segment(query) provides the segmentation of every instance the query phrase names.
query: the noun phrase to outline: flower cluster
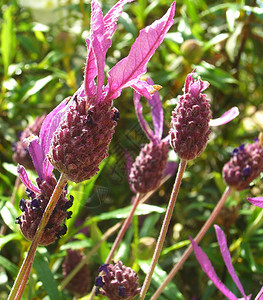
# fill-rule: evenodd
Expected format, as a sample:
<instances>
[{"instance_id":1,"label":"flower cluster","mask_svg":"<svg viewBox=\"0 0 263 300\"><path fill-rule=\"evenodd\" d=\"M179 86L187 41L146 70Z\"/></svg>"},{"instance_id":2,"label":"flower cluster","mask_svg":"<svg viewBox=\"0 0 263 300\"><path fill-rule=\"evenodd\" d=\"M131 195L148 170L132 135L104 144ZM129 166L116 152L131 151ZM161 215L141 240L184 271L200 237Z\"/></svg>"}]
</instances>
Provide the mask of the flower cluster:
<instances>
[{"instance_id":1,"label":"flower cluster","mask_svg":"<svg viewBox=\"0 0 263 300\"><path fill-rule=\"evenodd\" d=\"M99 272L103 271L104 273L103 275L96 278L95 282L96 288L97 286L96 294L101 294L107 297L112 300L123 300L121 299L129 300L134 298L140 292L138 276L131 268L124 266L121 261L117 261L116 263L112 264L104 264L99 268Z\"/></svg>"}]
</instances>

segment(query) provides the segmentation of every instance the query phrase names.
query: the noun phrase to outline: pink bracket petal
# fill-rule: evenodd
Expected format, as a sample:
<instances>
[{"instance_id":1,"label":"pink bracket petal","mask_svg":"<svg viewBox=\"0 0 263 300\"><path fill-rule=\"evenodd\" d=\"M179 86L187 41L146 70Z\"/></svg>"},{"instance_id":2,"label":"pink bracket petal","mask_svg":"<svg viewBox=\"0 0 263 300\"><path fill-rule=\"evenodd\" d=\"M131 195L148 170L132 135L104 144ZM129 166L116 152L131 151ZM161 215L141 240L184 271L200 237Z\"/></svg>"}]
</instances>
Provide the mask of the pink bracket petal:
<instances>
[{"instance_id":1,"label":"pink bracket petal","mask_svg":"<svg viewBox=\"0 0 263 300\"><path fill-rule=\"evenodd\" d=\"M26 187L32 191L36 193L39 193L40 191L30 180L28 177L27 173L24 167L18 164L17 169L17 171L21 180Z\"/></svg>"},{"instance_id":2,"label":"pink bracket petal","mask_svg":"<svg viewBox=\"0 0 263 300\"><path fill-rule=\"evenodd\" d=\"M138 79L147 71L146 66L148 62L156 50L163 40L167 32L173 24L173 19L175 11L175 1L170 7L165 15L160 19L156 21L151 25L141 30L139 36L134 43L131 48L130 52L128 56L117 63L109 72L108 86L107 89L108 93L105 99L113 99L117 98L120 94L122 89L126 87L130 86L134 79Z\"/></svg>"},{"instance_id":3,"label":"pink bracket petal","mask_svg":"<svg viewBox=\"0 0 263 300\"><path fill-rule=\"evenodd\" d=\"M229 273L234 282L244 298L244 300L248 300L242 285L235 271L232 263L230 254L228 248L226 239L224 233L219 226L215 225L214 227L215 227L217 238L220 248L221 253L226 266Z\"/></svg>"},{"instance_id":4,"label":"pink bracket petal","mask_svg":"<svg viewBox=\"0 0 263 300\"><path fill-rule=\"evenodd\" d=\"M239 111L237 107L234 107L224 113L221 117L216 119L210 120L209 126L220 126L227 123L231 121L239 115Z\"/></svg>"},{"instance_id":5,"label":"pink bracket petal","mask_svg":"<svg viewBox=\"0 0 263 300\"><path fill-rule=\"evenodd\" d=\"M263 208L263 197L257 197L255 198L248 198L248 201L252 204L258 207Z\"/></svg>"},{"instance_id":6,"label":"pink bracket petal","mask_svg":"<svg viewBox=\"0 0 263 300\"><path fill-rule=\"evenodd\" d=\"M190 238L191 244L192 242L193 249L197 259L203 270L214 284L228 299L233 300L238 300L238 298L223 284L217 275L209 259L205 253L195 242L192 238Z\"/></svg>"}]
</instances>

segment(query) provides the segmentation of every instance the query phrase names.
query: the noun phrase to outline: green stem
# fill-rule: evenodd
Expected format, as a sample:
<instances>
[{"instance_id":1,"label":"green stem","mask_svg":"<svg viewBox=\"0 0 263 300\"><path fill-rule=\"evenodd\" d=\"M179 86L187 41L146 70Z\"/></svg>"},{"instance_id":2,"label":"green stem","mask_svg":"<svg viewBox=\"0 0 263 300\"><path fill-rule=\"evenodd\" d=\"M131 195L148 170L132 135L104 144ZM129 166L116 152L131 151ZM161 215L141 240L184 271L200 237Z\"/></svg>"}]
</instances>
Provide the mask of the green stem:
<instances>
[{"instance_id":1,"label":"green stem","mask_svg":"<svg viewBox=\"0 0 263 300\"><path fill-rule=\"evenodd\" d=\"M36 250L39 242L43 233L44 229L47 224L50 217L52 213L67 182L66 178L62 173L61 175L48 204L44 212L41 220L33 240L32 241L27 255L21 267L14 284L7 300L17 300L21 299L24 290L28 279L33 262Z\"/></svg>"},{"instance_id":2,"label":"green stem","mask_svg":"<svg viewBox=\"0 0 263 300\"><path fill-rule=\"evenodd\" d=\"M201 240L207 231L211 226L217 216L221 210L227 198L228 198L232 191L230 187L227 187L218 203L214 209L212 213L195 238L195 242L198 244ZM173 268L165 280L157 290L151 298L150 300L154 300L158 299L158 298L164 289L176 274L185 262L193 250L192 245L190 245L186 250L183 255L179 261Z\"/></svg>"},{"instance_id":3,"label":"green stem","mask_svg":"<svg viewBox=\"0 0 263 300\"><path fill-rule=\"evenodd\" d=\"M153 273L158 261L163 245L170 222L176 201L179 190L184 172L187 165L187 161L181 159L177 175L171 195L164 220L162 226L160 233L155 250L151 264L150 269L145 279L140 295L139 300L143 300L145 297L150 284Z\"/></svg>"}]
</instances>

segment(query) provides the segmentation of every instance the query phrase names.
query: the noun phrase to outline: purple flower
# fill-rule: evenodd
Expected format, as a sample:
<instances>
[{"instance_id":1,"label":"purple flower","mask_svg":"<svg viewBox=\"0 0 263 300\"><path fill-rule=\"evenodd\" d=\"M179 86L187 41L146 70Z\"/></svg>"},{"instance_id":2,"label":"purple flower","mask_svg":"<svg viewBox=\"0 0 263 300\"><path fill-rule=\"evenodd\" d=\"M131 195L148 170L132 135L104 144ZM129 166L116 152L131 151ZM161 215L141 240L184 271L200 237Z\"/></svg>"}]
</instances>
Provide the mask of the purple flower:
<instances>
[{"instance_id":1,"label":"purple flower","mask_svg":"<svg viewBox=\"0 0 263 300\"><path fill-rule=\"evenodd\" d=\"M196 257L203 270L214 284L228 299L232 300L236 300L240 299L235 296L224 284L219 278L216 273L208 257L202 250L195 242L194 240L190 238ZM247 296L241 283L234 269L231 259L230 253L227 246L227 242L224 233L219 226L215 225L216 234L222 256L228 271L236 286L242 295L244 300L248 300L251 298L251 294ZM255 298L255 300L263 300L263 286Z\"/></svg>"},{"instance_id":2,"label":"purple flower","mask_svg":"<svg viewBox=\"0 0 263 300\"><path fill-rule=\"evenodd\" d=\"M170 141L171 145L180 158L186 160L191 160L199 156L204 151L210 134L210 126L220 126L234 119L239 113L237 107L234 107L221 116L219 119L212 120L209 101L206 96L202 92L208 88L209 83L199 79L197 80L193 78L194 71L188 75L187 75L184 87L184 93L181 97L180 95L178 104L172 115L170 134Z\"/></svg>"},{"instance_id":3,"label":"purple flower","mask_svg":"<svg viewBox=\"0 0 263 300\"><path fill-rule=\"evenodd\" d=\"M177 165L176 163L172 163L167 164L168 157L169 145L167 138L162 139L163 129L163 110L158 90L161 86L154 85L152 80L149 77L146 82L153 87L153 95L151 99L148 99L151 109L151 113L153 125L153 131L144 118L142 112L143 108L140 102L141 95L136 92L134 94L134 102L136 114L140 124L143 130L150 141L150 142L143 147L136 159L134 163L128 153L126 154L127 158L127 171L129 178L129 183L131 188L134 192L145 193L150 191L158 187L164 173L173 173Z\"/></svg>"},{"instance_id":4,"label":"purple flower","mask_svg":"<svg viewBox=\"0 0 263 300\"><path fill-rule=\"evenodd\" d=\"M104 87L105 75L104 71L106 53L111 45L111 38L117 27L116 24L118 18L122 12L124 5L132 0L122 0L116 3L110 11L103 17L101 8L97 0L93 0L92 4L90 36L86 41L87 45L87 58L83 84L81 86L72 97L66 113L54 135L52 140L49 154L49 158L54 167L66 176L70 181L79 182L89 179L99 171L98 167L101 162L107 155L108 146L114 133L114 129L119 118L119 113L116 109L112 107L112 100L120 96L122 89L127 87L131 87L145 97L150 98L154 88L146 82L140 79L142 75L147 71L146 66L151 57L163 40L165 35L173 23L173 19L175 10L175 3L172 3L166 14L160 19L156 21L151 25L141 30L139 36L132 46L129 55L120 61L109 71L107 83Z\"/></svg>"}]
</instances>

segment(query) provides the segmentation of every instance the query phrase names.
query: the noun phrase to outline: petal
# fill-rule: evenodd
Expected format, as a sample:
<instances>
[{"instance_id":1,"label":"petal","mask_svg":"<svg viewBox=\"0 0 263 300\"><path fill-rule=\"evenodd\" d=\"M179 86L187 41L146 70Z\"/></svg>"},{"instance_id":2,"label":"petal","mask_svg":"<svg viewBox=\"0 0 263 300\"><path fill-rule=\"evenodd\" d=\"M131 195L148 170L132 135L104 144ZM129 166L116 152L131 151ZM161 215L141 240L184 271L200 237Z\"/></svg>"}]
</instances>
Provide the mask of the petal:
<instances>
[{"instance_id":1,"label":"petal","mask_svg":"<svg viewBox=\"0 0 263 300\"><path fill-rule=\"evenodd\" d=\"M112 42L105 36L104 37L105 29L103 15L100 5L97 0L93 0L92 5L91 22L90 29L91 35L90 39L92 47L93 53L95 57L97 69L97 93L96 100L100 101L102 94L102 89L104 82L104 76L105 58L107 50Z\"/></svg>"},{"instance_id":2,"label":"petal","mask_svg":"<svg viewBox=\"0 0 263 300\"><path fill-rule=\"evenodd\" d=\"M46 155L49 151L50 143L54 133L56 130L59 124L64 113L64 110L69 99L70 98L66 98L56 107L48 114L43 123L40 132L39 138L39 142L43 150L44 155Z\"/></svg>"},{"instance_id":3,"label":"petal","mask_svg":"<svg viewBox=\"0 0 263 300\"><path fill-rule=\"evenodd\" d=\"M169 176L173 176L175 173L178 167L178 163L177 163L173 161L168 161L165 169L163 175L163 177L165 177L169 175Z\"/></svg>"},{"instance_id":4,"label":"petal","mask_svg":"<svg viewBox=\"0 0 263 300\"><path fill-rule=\"evenodd\" d=\"M245 299L247 300L247 297L244 290L242 285L234 269L231 259L230 253L228 249L227 242L224 233L219 226L215 225L214 227L215 227L217 238L220 248L221 253L226 266L229 273L236 285L239 290L244 298Z\"/></svg>"},{"instance_id":5,"label":"petal","mask_svg":"<svg viewBox=\"0 0 263 300\"><path fill-rule=\"evenodd\" d=\"M248 201L252 204L258 207L263 208L263 197L257 197L255 198L248 198Z\"/></svg>"},{"instance_id":6,"label":"petal","mask_svg":"<svg viewBox=\"0 0 263 300\"><path fill-rule=\"evenodd\" d=\"M202 250L195 242L194 240L190 238L191 243L197 259L203 270L214 284L223 294L231 300L238 300L238 298L222 283L215 272L215 271L209 259L205 253Z\"/></svg>"},{"instance_id":7,"label":"petal","mask_svg":"<svg viewBox=\"0 0 263 300\"><path fill-rule=\"evenodd\" d=\"M173 19L175 10L175 1L170 7L165 15L160 19L156 21L151 25L147 27L140 31L140 35L132 46L130 52L128 56L117 63L109 72L108 86L107 89L108 93L106 97L108 99L113 99L117 98L120 94L122 89L126 87L130 86L132 81L141 77L146 71L146 66L151 57L154 53L163 40L167 32L173 23Z\"/></svg>"},{"instance_id":8,"label":"petal","mask_svg":"<svg viewBox=\"0 0 263 300\"><path fill-rule=\"evenodd\" d=\"M138 81L130 86L139 94L143 96L148 99L151 99L153 94L155 90L153 86L147 83L146 81L138 80Z\"/></svg>"},{"instance_id":9,"label":"petal","mask_svg":"<svg viewBox=\"0 0 263 300\"><path fill-rule=\"evenodd\" d=\"M220 126L227 123L231 121L239 115L239 111L237 107L232 107L231 109L227 111L219 118L211 120L210 121L209 125L212 126Z\"/></svg>"},{"instance_id":10,"label":"petal","mask_svg":"<svg viewBox=\"0 0 263 300\"><path fill-rule=\"evenodd\" d=\"M163 118L164 118L163 114L163 110L161 100L158 91L155 91L153 95L151 100L148 101L151 107L151 113L153 122L154 130L154 134L156 138L160 141L162 137L163 131ZM150 84L154 84L152 80L149 78L148 77L147 82Z\"/></svg>"},{"instance_id":11,"label":"petal","mask_svg":"<svg viewBox=\"0 0 263 300\"><path fill-rule=\"evenodd\" d=\"M134 103L135 109L137 116L138 119L141 126L141 127L151 142L156 143L153 132L150 127L146 121L143 117L142 113L143 109L141 104L140 101L141 96L137 93L135 91L134 96Z\"/></svg>"},{"instance_id":12,"label":"petal","mask_svg":"<svg viewBox=\"0 0 263 300\"><path fill-rule=\"evenodd\" d=\"M87 47L87 58L85 67L84 78L84 87L86 95L89 98L87 99L91 99L96 93L96 85L94 79L97 75L97 69L96 62L92 46L91 45L90 39L86 39Z\"/></svg>"},{"instance_id":13,"label":"petal","mask_svg":"<svg viewBox=\"0 0 263 300\"><path fill-rule=\"evenodd\" d=\"M17 171L21 180L26 187L32 191L36 193L39 193L40 191L30 180L28 177L27 173L24 167L18 164L17 169Z\"/></svg>"},{"instance_id":14,"label":"petal","mask_svg":"<svg viewBox=\"0 0 263 300\"><path fill-rule=\"evenodd\" d=\"M255 299L256 300L263 300L263 286L257 295Z\"/></svg>"},{"instance_id":15,"label":"petal","mask_svg":"<svg viewBox=\"0 0 263 300\"><path fill-rule=\"evenodd\" d=\"M104 18L104 22L106 30L106 33L107 37L111 37L114 33L116 31L116 27L117 27L116 23L123 10L123 6L127 3L133 2L135 0L120 0L111 8L105 16Z\"/></svg>"},{"instance_id":16,"label":"petal","mask_svg":"<svg viewBox=\"0 0 263 300\"><path fill-rule=\"evenodd\" d=\"M45 177L43 170L43 165L44 159L45 157L41 146L39 143L39 138L35 136L32 136L27 139L27 142L29 142L28 149L34 165L38 175L41 181L42 181L46 178Z\"/></svg>"}]
</instances>

